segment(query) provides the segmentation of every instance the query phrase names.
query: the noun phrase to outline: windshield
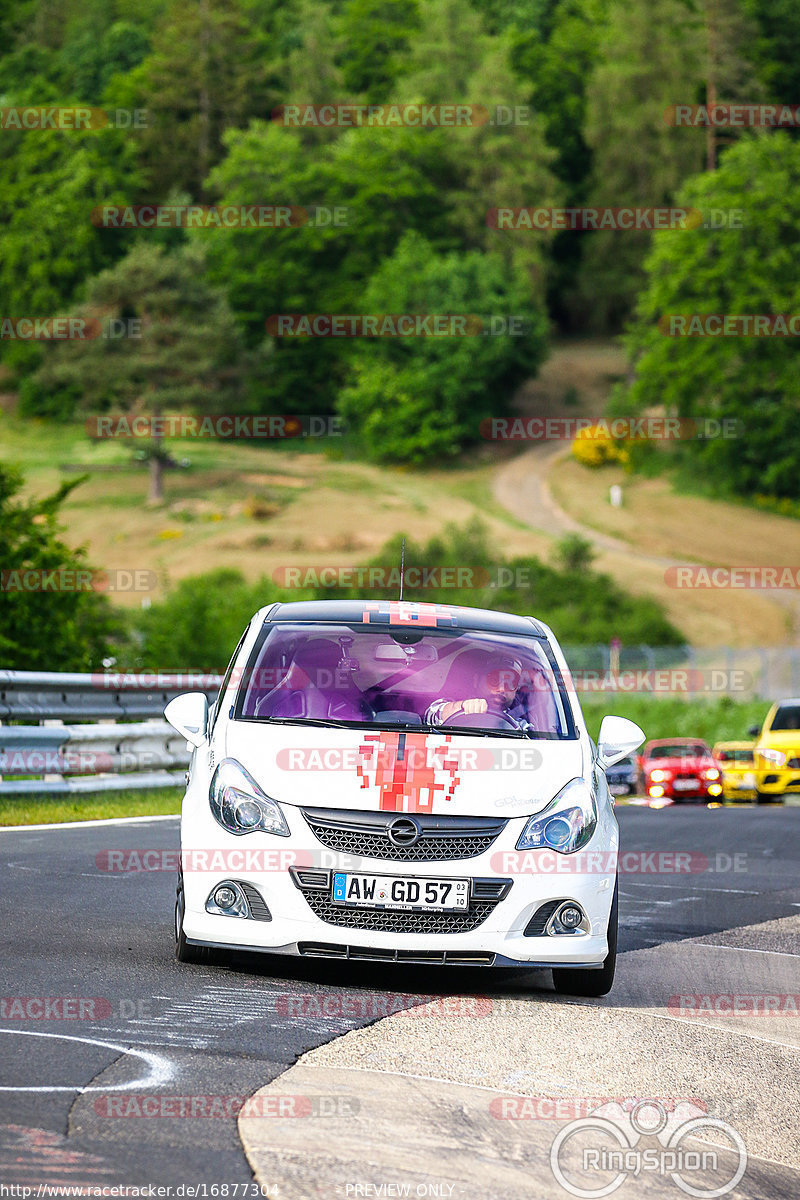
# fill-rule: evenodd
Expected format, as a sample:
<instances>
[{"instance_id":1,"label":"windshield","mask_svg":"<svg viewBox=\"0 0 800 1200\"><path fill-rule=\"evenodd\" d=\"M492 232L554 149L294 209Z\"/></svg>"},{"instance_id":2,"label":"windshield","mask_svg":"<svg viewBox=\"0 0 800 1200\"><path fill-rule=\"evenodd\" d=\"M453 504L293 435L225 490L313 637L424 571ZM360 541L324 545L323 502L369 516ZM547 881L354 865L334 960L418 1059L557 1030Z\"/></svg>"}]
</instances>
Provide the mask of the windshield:
<instances>
[{"instance_id":1,"label":"windshield","mask_svg":"<svg viewBox=\"0 0 800 1200\"><path fill-rule=\"evenodd\" d=\"M719 761L733 763L751 763L753 760L753 754L752 750L746 749L727 749L718 752L717 757Z\"/></svg>"},{"instance_id":2,"label":"windshield","mask_svg":"<svg viewBox=\"0 0 800 1200\"><path fill-rule=\"evenodd\" d=\"M796 730L800 729L800 706L786 705L782 705L777 711L770 728L775 731L786 730Z\"/></svg>"},{"instance_id":3,"label":"windshield","mask_svg":"<svg viewBox=\"0 0 800 1200\"><path fill-rule=\"evenodd\" d=\"M399 631L361 624L278 623L266 625L250 657L239 690L235 711L236 719L330 725L441 729L515 737L575 738L567 697L559 687L557 668L545 643L538 639L464 630Z\"/></svg>"},{"instance_id":4,"label":"windshield","mask_svg":"<svg viewBox=\"0 0 800 1200\"><path fill-rule=\"evenodd\" d=\"M702 744L680 744L668 745L651 746L648 755L651 759L674 758L690 758L710 755L710 751Z\"/></svg>"}]
</instances>

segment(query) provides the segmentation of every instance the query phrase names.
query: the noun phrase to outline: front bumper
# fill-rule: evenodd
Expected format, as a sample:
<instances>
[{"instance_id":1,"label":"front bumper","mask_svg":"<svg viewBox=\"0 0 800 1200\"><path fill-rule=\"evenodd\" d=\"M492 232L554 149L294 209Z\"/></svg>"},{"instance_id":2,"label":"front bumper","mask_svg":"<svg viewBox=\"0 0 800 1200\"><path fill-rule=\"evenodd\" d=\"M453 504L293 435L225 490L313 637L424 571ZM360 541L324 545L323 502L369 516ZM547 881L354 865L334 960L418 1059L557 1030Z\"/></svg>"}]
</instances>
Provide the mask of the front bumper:
<instances>
[{"instance_id":1,"label":"front bumper","mask_svg":"<svg viewBox=\"0 0 800 1200\"><path fill-rule=\"evenodd\" d=\"M292 834L288 839L258 833L242 838L227 834L199 804L194 812L186 804L182 824L184 933L190 944L269 953L392 961L495 965L600 967L608 953L607 930L616 877L617 823L609 807L601 805L596 833L578 857L551 853L533 874L515 847L526 818L511 819L491 847L483 853L454 861L401 862L345 855L324 847L314 836L298 808L282 806ZM291 872L297 864L315 870L355 870L413 878L469 879L475 900L475 882L509 881L501 898L487 907L474 927L455 932L398 931L394 919L382 920L381 910L344 910L375 914L371 928L350 927L345 919L321 919ZM254 887L267 905L271 920L229 916L206 912L206 903L214 888L228 879ZM568 934L525 934L526 927L545 903L563 900L578 902L586 916L587 929ZM258 869L250 869L246 852L261 852ZM330 905L316 906L330 918Z\"/></svg>"},{"instance_id":2,"label":"front bumper","mask_svg":"<svg viewBox=\"0 0 800 1200\"><path fill-rule=\"evenodd\" d=\"M800 769L783 767L784 768L770 767L768 770L756 770L756 787L759 793L766 795L773 795L777 797L787 792L800 792Z\"/></svg>"}]
</instances>

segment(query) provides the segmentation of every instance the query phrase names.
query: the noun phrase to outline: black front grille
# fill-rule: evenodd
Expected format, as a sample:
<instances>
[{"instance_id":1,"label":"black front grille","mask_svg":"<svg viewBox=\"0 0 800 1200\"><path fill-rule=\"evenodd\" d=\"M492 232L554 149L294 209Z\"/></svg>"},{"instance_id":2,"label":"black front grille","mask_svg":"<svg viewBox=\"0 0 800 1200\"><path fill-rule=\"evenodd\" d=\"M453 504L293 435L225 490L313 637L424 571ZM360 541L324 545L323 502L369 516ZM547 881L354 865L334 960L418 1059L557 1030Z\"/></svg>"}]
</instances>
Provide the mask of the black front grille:
<instances>
[{"instance_id":1,"label":"black front grille","mask_svg":"<svg viewBox=\"0 0 800 1200\"><path fill-rule=\"evenodd\" d=\"M252 919L263 921L272 921L271 914L263 898L257 888L250 883L240 882L239 886L245 894Z\"/></svg>"},{"instance_id":2,"label":"black front grille","mask_svg":"<svg viewBox=\"0 0 800 1200\"><path fill-rule=\"evenodd\" d=\"M524 931L523 936L543 936L546 925L562 901L558 900L553 901L549 901L539 907L531 918Z\"/></svg>"},{"instance_id":3,"label":"black front grille","mask_svg":"<svg viewBox=\"0 0 800 1200\"><path fill-rule=\"evenodd\" d=\"M421 912L348 907L334 904L327 895L320 892L303 893L316 916L327 923L343 928L398 933L441 934L468 932L475 929L488 917L495 907L493 902L472 903L467 911Z\"/></svg>"},{"instance_id":4,"label":"black front grille","mask_svg":"<svg viewBox=\"0 0 800 1200\"><path fill-rule=\"evenodd\" d=\"M342 810L302 809L303 815L315 836L323 845L342 854L391 861L455 861L474 857L488 850L507 824L505 819L462 817L436 817L429 815L410 815L399 813L365 813ZM413 844L396 844L389 835L390 825L399 820L416 824L419 832Z\"/></svg>"},{"instance_id":5,"label":"black front grille","mask_svg":"<svg viewBox=\"0 0 800 1200\"><path fill-rule=\"evenodd\" d=\"M323 943L308 943L300 942L298 946L298 953L302 956L396 963L427 965L480 966L490 966L494 964L495 954L490 952L448 951L420 951L389 949L380 950L362 947Z\"/></svg>"},{"instance_id":6,"label":"black front grille","mask_svg":"<svg viewBox=\"0 0 800 1200\"><path fill-rule=\"evenodd\" d=\"M475 929L487 919L499 901L507 895L512 885L512 881L499 879L472 880L470 903L466 910L433 911L397 910L367 907L346 906L332 902L329 887L323 888L317 883L311 886L303 883L302 872L292 869L293 879L315 915L326 923L342 928L398 933L441 934L468 932Z\"/></svg>"}]
</instances>

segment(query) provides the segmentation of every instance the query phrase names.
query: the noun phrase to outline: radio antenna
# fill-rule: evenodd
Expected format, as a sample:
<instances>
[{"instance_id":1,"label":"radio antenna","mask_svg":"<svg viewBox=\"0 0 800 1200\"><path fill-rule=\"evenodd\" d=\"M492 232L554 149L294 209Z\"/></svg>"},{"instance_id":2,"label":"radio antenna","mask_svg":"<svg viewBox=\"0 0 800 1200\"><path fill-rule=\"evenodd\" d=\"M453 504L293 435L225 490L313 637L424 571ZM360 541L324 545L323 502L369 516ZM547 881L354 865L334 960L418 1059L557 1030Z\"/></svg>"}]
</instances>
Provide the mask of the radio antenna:
<instances>
[{"instance_id":1,"label":"radio antenna","mask_svg":"<svg viewBox=\"0 0 800 1200\"><path fill-rule=\"evenodd\" d=\"M402 601L403 597L404 571L405 536L402 540L401 555L400 582L400 591L399 600Z\"/></svg>"}]
</instances>

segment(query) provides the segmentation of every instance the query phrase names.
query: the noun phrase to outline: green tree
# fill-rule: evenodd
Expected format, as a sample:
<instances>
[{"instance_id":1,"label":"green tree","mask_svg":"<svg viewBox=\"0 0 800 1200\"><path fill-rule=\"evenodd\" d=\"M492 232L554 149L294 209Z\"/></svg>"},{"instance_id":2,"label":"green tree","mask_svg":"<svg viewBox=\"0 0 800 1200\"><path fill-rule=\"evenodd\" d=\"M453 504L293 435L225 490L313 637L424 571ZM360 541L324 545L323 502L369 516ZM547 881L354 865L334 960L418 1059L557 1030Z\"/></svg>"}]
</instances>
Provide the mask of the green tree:
<instances>
[{"instance_id":1,"label":"green tree","mask_svg":"<svg viewBox=\"0 0 800 1200\"><path fill-rule=\"evenodd\" d=\"M600 35L608 8L608 0L557 0L550 8L549 17L538 23L515 24L512 30L512 65L521 80L526 99L541 116L547 145L555 152L550 168L564 189L564 201L569 206L579 206L585 201L592 169L592 153L585 136L587 82L591 77L598 54ZM552 261L548 273L548 301L551 312L556 319L567 325L575 315L574 298L577 274L586 240L563 230L553 238L551 248Z\"/></svg>"},{"instance_id":2,"label":"green tree","mask_svg":"<svg viewBox=\"0 0 800 1200\"><path fill-rule=\"evenodd\" d=\"M419 27L419 9L417 1L410 3L406 0L347 0L338 22L338 33L343 45L341 68L344 84L349 94L363 94L370 103L379 103L386 99L394 87L401 72L405 69L409 41Z\"/></svg>"},{"instance_id":3,"label":"green tree","mask_svg":"<svg viewBox=\"0 0 800 1200\"><path fill-rule=\"evenodd\" d=\"M463 527L450 524L424 544L405 536L405 565L418 571L416 578L444 582L443 569L452 568L452 578L469 581L472 586L410 586L406 580L404 599L445 604L456 603L534 616L551 626L561 641L577 645L605 644L614 635L626 644L681 645L685 640L655 599L627 594L610 576L595 571L585 554L579 562L570 554L565 559L558 547L553 565L534 557L503 558L492 545L488 528L477 518ZM372 598L397 599L401 548L404 535L399 534L386 543L367 566L382 568L389 586L371 591ZM317 598L363 598L358 588L316 588Z\"/></svg>"},{"instance_id":4,"label":"green tree","mask_svg":"<svg viewBox=\"0 0 800 1200\"><path fill-rule=\"evenodd\" d=\"M140 413L157 416L179 410L207 413L219 412L236 401L241 366L236 325L223 293L205 279L203 248L196 243L169 254L160 246L140 242L114 267L90 281L87 301L69 315L100 324L104 335L50 344L44 361L32 380L27 408L38 398L60 389L78 398L83 410ZM158 436L146 447L151 473L150 501L161 501L163 493L163 467L170 460ZM108 321L139 322L138 328L127 327L126 335L115 337Z\"/></svg>"},{"instance_id":5,"label":"green tree","mask_svg":"<svg viewBox=\"0 0 800 1200\"><path fill-rule=\"evenodd\" d=\"M507 267L499 256L475 252L439 254L419 234L409 233L373 276L364 296L364 312L380 314L466 314L485 318L483 332L461 336L419 336L396 338L363 338L353 345L348 382L340 394L339 409L365 451L377 460L422 463L453 457L480 438L481 421L507 412L513 391L523 380L533 375L544 357L547 325L543 310L530 300L530 290L524 275ZM522 318L525 330L518 337L507 330L493 337L488 324L491 318Z\"/></svg>"},{"instance_id":6,"label":"green tree","mask_svg":"<svg viewBox=\"0 0 800 1200\"><path fill-rule=\"evenodd\" d=\"M249 584L239 571L223 568L202 575L185 578L168 590L164 599L147 609L138 611L132 617L133 637L126 651L125 669L160 670L176 668L181 670L224 671L245 627L255 612L264 605L287 598L270 580L264 578ZM294 593L292 599L306 599L306 593Z\"/></svg>"},{"instance_id":7,"label":"green tree","mask_svg":"<svg viewBox=\"0 0 800 1200\"><path fill-rule=\"evenodd\" d=\"M594 156L594 173L587 198L597 204L655 206L670 204L682 182L705 164L712 167L717 155L716 139L705 138L701 129L669 126L664 117L670 106L718 99L727 102L752 99L755 80L747 56L750 28L736 0L667 0L653 8L646 0L611 0L608 18L589 85L585 136ZM579 289L578 313L595 327L617 329L628 316L643 281L642 264L650 243L650 233L601 231L587 236Z\"/></svg>"},{"instance_id":8,"label":"green tree","mask_svg":"<svg viewBox=\"0 0 800 1200\"><path fill-rule=\"evenodd\" d=\"M600 40L595 67L588 83L585 138L594 155L595 170L585 199L603 206L639 205L649 207L667 204L684 178L701 167L703 147L696 130L668 127L663 116L670 104L697 102L702 59L699 19L684 0L667 0L654 7L645 0L611 0L608 18ZM616 329L628 313L642 281L642 261L650 241L647 232L603 232L570 235L587 239L576 305L578 318L597 328Z\"/></svg>"},{"instance_id":9,"label":"green tree","mask_svg":"<svg viewBox=\"0 0 800 1200\"><path fill-rule=\"evenodd\" d=\"M740 493L800 497L800 385L798 381L796 340L791 337L717 336L667 336L662 330L670 314L790 314L800 311L800 285L795 264L800 245L800 144L784 132L745 137L725 154L717 171L689 180L679 193L679 203L703 209L733 209L745 212L742 228L692 233L688 231L665 232L656 239L645 265L647 282L637 305L637 320L629 341L636 368L635 380L624 400L638 411L656 403L684 417L733 421L739 436L691 439L680 446L694 473Z\"/></svg>"},{"instance_id":10,"label":"green tree","mask_svg":"<svg viewBox=\"0 0 800 1200\"><path fill-rule=\"evenodd\" d=\"M443 195L455 174L438 131L429 136L412 129L352 129L310 151L296 131L254 121L246 132L230 131L226 138L230 153L211 176L211 185L225 204L251 204L260 196L282 203L344 210L345 226L307 224L298 228L221 230L207 241L212 278L226 288L249 345L264 355L257 402L262 411L332 412L342 376L346 347L334 339L274 339L271 349L263 349L266 319L278 313L362 313L364 285L381 261L391 254L406 229L426 229L433 243L451 245L456 241Z\"/></svg>"},{"instance_id":11,"label":"green tree","mask_svg":"<svg viewBox=\"0 0 800 1200\"><path fill-rule=\"evenodd\" d=\"M50 671L83 671L100 666L112 638L121 632L106 596L77 584L70 572L89 572L85 548L71 548L60 538L59 507L82 479L72 480L44 499L18 499L23 481L20 471L7 464L0 464L0 555L3 597L0 607L0 655L6 669ZM34 590L34 579L41 578L41 589ZM61 572L66 574L39 576L39 572Z\"/></svg>"},{"instance_id":12,"label":"green tree","mask_svg":"<svg viewBox=\"0 0 800 1200\"><path fill-rule=\"evenodd\" d=\"M3 237L3 252L0 256L0 292L3 296L3 315L13 319L51 316L74 301L86 277L109 265L120 253L113 234L92 225L91 214L96 205L129 202L138 182L133 146L122 130L104 129L95 131L5 130L0 139L0 227ZM37 348L6 340L2 343L6 362L29 362ZM66 102L51 95L13 97L13 103Z\"/></svg>"},{"instance_id":13,"label":"green tree","mask_svg":"<svg viewBox=\"0 0 800 1200\"><path fill-rule=\"evenodd\" d=\"M480 16L466 0L422 0L420 31L411 46L407 71L398 84L396 99L437 104L470 103L482 119L460 128L442 130L442 148L452 164L451 180L443 196L463 249L488 249L527 271L532 298L544 296L546 259L544 239L524 230L497 232L487 221L488 210L497 207L516 208L557 203L562 199L550 168L554 154L545 144L543 119L531 110L527 90L513 71L510 36L487 34Z\"/></svg>"},{"instance_id":14,"label":"green tree","mask_svg":"<svg viewBox=\"0 0 800 1200\"><path fill-rule=\"evenodd\" d=\"M792 0L744 0L744 7L755 28L755 36L751 45L751 54L766 94L770 100L796 103L791 98L800 95L800 7Z\"/></svg>"},{"instance_id":15,"label":"green tree","mask_svg":"<svg viewBox=\"0 0 800 1200\"><path fill-rule=\"evenodd\" d=\"M250 8L239 0L200 0L188 5L181 0L173 0L152 34L152 50L137 69L115 83L115 95L147 107L151 120L139 136L140 151L152 198L164 198L174 186L202 199L204 180L222 155L222 135L227 128L244 125L250 116L265 115L277 104L280 95L272 69L267 34L258 22L252 22Z\"/></svg>"}]
</instances>

